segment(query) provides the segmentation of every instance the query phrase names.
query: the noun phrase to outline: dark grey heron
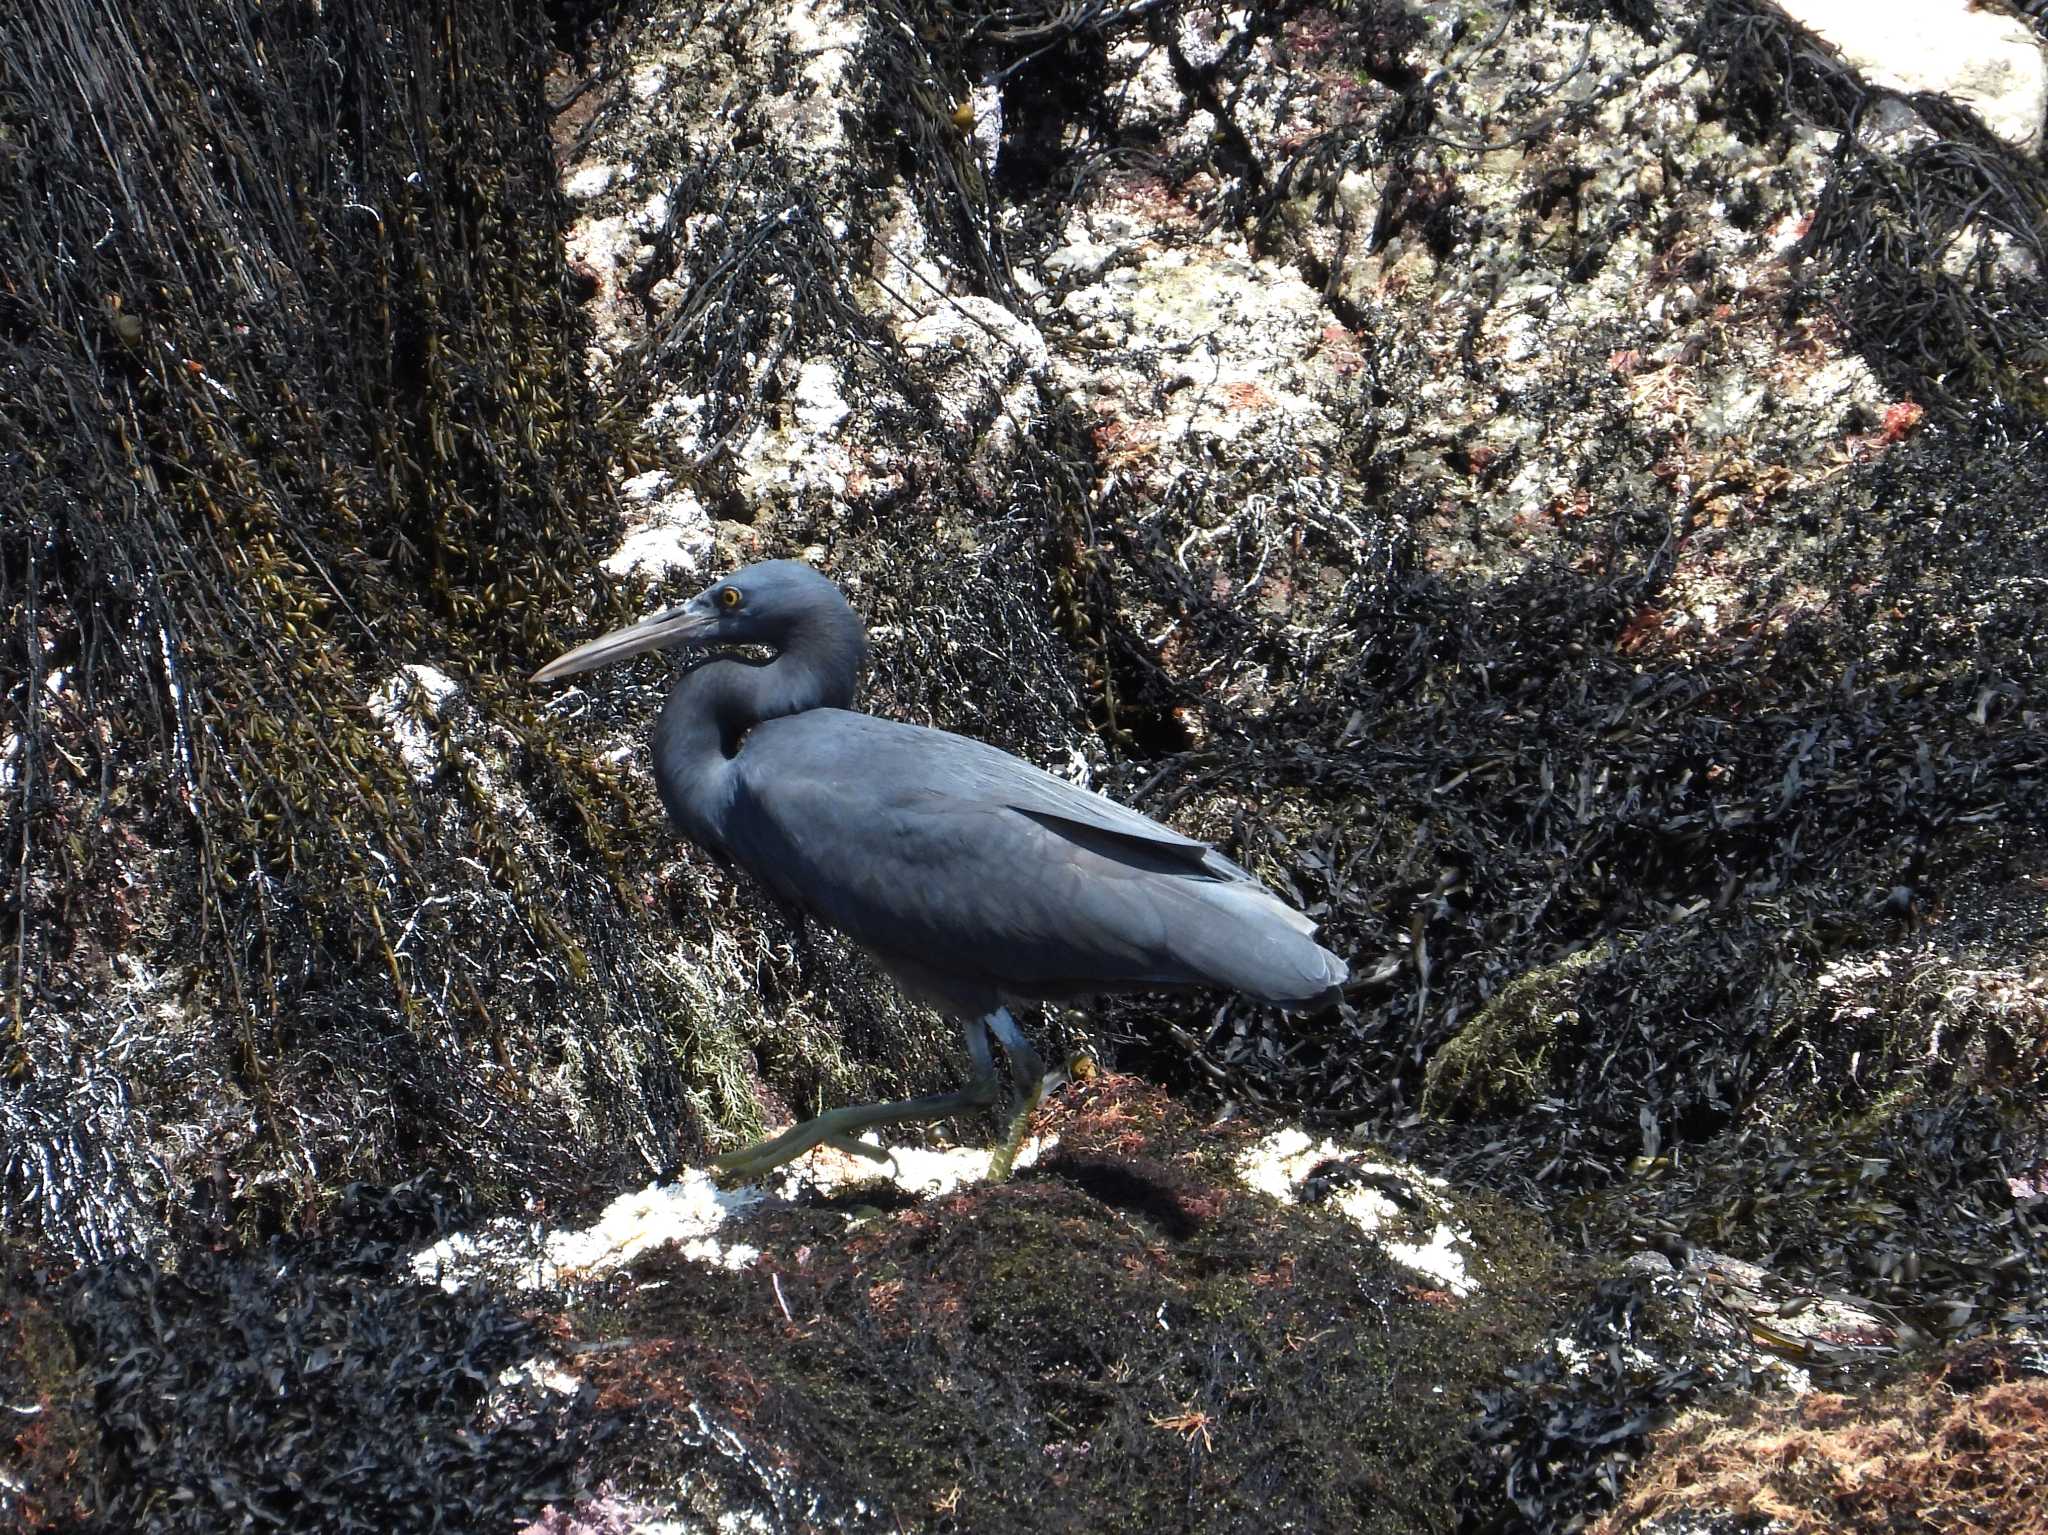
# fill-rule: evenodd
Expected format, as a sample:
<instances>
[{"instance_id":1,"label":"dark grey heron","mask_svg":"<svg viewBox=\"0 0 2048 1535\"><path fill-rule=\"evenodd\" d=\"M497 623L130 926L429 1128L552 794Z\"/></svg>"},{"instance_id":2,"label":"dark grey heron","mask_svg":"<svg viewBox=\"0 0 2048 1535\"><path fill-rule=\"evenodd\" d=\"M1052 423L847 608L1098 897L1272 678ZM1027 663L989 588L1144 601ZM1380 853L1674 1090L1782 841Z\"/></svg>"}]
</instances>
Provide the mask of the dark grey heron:
<instances>
[{"instance_id":1,"label":"dark grey heron","mask_svg":"<svg viewBox=\"0 0 2048 1535\"><path fill-rule=\"evenodd\" d=\"M907 993L962 1024L972 1076L960 1091L828 1111L774 1138L716 1160L721 1175L757 1176L822 1143L881 1159L858 1135L870 1126L935 1120L996 1105L1001 1095L990 1037L1005 1051L1013 1081L1013 1130L995 1160L1000 1177L1046 1084L1045 1068L1007 1008L1012 1003L1067 1000L1112 991L1218 986L1289 1008L1329 999L1347 976L1346 963L1314 941L1317 926L1209 846L982 742L851 710L866 643L864 627L834 582L801 561L773 561L744 568L684 603L574 649L535 673L536 682L559 678L672 645L767 646L767 661L730 656L704 662L676 680L653 735L654 775L670 818L689 840L741 866L786 901L847 936Z\"/></svg>"}]
</instances>

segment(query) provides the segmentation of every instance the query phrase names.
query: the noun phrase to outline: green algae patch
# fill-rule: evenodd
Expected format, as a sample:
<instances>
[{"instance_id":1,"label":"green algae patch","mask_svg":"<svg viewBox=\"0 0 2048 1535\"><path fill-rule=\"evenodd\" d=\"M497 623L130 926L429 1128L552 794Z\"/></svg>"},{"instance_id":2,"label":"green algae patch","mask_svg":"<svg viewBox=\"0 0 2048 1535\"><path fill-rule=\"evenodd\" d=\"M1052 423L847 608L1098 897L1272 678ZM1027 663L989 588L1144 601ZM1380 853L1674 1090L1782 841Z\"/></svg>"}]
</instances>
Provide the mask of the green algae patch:
<instances>
[{"instance_id":1,"label":"green algae patch","mask_svg":"<svg viewBox=\"0 0 2048 1535\"><path fill-rule=\"evenodd\" d=\"M1579 983L1588 967L1607 959L1613 945L1604 940L1557 963L1528 972L1505 987L1475 1017L1436 1051L1427 1068L1422 1104L1425 1113L1444 1115L1456 1110L1524 1109L1551 1090L1548 1069L1560 1030L1576 1030L1581 1020L1574 1004Z\"/></svg>"},{"instance_id":2,"label":"green algae patch","mask_svg":"<svg viewBox=\"0 0 2048 1535\"><path fill-rule=\"evenodd\" d=\"M1389 1260L1348 1222L1327 1209L1284 1205L1221 1174L1256 1132L1236 1125L1204 1126L1150 1090L1110 1077L1071 1094L1059 1107L1061 1146L1017 1179L889 1211L798 1202L768 1208L743 1233L764 1255L747 1270L715 1269L666 1252L637 1266L584 1321L609 1341L591 1355L591 1381L621 1427L594 1471L632 1489L697 1499L698 1513L771 1503L819 1525L940 1530L1337 1529L1398 1532L1453 1530L1481 1484L1468 1433L1479 1394L1532 1345L1552 1270L1492 1264L1477 1296L1457 1300Z\"/></svg>"}]
</instances>

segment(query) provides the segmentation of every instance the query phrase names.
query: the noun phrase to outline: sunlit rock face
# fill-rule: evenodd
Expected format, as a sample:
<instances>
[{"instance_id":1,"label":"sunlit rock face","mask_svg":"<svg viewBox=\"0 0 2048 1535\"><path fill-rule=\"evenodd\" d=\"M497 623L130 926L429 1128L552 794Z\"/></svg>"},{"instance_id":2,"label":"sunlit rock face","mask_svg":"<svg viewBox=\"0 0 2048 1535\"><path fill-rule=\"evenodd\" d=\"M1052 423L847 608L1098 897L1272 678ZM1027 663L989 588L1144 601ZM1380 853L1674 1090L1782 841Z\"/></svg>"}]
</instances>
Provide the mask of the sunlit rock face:
<instances>
[{"instance_id":1,"label":"sunlit rock face","mask_svg":"<svg viewBox=\"0 0 2048 1535\"><path fill-rule=\"evenodd\" d=\"M1925 0L1911 4L1871 4L1850 0L1775 0L1780 10L1839 52L1844 62L1870 83L1903 94L1930 92L1947 96L1979 117L1987 128L2023 155L2039 152L2048 105L2048 55L2041 36L2021 14L1960 0Z\"/></svg>"}]
</instances>

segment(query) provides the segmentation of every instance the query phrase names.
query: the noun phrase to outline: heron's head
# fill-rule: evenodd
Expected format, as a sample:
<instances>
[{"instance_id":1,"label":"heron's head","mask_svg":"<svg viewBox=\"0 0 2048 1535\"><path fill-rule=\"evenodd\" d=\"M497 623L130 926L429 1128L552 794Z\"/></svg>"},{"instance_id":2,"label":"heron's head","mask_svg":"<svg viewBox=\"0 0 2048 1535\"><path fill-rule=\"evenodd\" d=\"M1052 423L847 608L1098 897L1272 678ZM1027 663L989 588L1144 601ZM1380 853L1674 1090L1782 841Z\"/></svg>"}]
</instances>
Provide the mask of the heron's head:
<instances>
[{"instance_id":1,"label":"heron's head","mask_svg":"<svg viewBox=\"0 0 2048 1535\"><path fill-rule=\"evenodd\" d=\"M674 646L764 645L781 651L800 633L814 630L859 635L859 623L834 582L802 561L780 560L754 564L726 577L689 600L575 648L537 671L531 680L546 681L587 671L658 649Z\"/></svg>"}]
</instances>

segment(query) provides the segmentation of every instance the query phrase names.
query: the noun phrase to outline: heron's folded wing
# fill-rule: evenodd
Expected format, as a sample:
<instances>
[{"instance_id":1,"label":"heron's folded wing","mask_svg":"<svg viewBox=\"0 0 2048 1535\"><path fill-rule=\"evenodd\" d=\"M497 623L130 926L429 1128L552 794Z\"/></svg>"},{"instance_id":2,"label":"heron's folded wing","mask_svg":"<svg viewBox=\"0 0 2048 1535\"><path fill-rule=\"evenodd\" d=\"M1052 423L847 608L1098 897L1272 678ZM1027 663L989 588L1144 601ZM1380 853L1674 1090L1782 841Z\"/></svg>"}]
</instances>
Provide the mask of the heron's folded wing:
<instances>
[{"instance_id":1,"label":"heron's folded wing","mask_svg":"<svg viewBox=\"0 0 2048 1535\"><path fill-rule=\"evenodd\" d=\"M873 952L1025 994L1137 985L1221 984L1276 999L1306 996L1325 988L1329 958L1311 939L1314 925L1219 858L1228 874L1212 870L1206 845L1176 836L1163 840L1042 809L1024 809L995 793L1015 782L1006 777L982 790L976 780L951 772L936 785L924 772L860 777L808 773L762 759L727 825L736 857L758 877Z\"/></svg>"},{"instance_id":2,"label":"heron's folded wing","mask_svg":"<svg viewBox=\"0 0 2048 1535\"><path fill-rule=\"evenodd\" d=\"M1187 865L1201 867L1218 879L1251 877L1205 842L1186 835L1124 805L1052 775L997 747L946 731L910 725L849 711L818 710L761 727L749 744L758 739L777 753L774 764L763 763L778 779L795 770L847 784L877 780L905 792L929 792L969 805L1010 807L1047 822L1057 820L1134 843L1150 844Z\"/></svg>"}]
</instances>

